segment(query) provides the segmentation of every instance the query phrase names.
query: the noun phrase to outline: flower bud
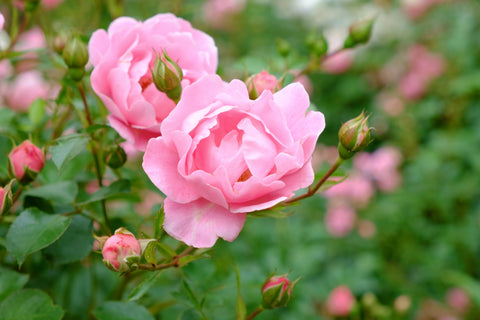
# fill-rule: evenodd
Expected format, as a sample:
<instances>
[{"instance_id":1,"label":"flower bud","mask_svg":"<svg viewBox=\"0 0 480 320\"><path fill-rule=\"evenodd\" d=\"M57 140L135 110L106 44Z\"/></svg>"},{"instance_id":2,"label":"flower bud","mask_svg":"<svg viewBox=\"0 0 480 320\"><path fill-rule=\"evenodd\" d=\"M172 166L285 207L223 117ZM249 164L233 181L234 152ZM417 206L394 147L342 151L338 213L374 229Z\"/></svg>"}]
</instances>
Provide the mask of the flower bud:
<instances>
[{"instance_id":1,"label":"flower bud","mask_svg":"<svg viewBox=\"0 0 480 320\"><path fill-rule=\"evenodd\" d=\"M369 19L356 22L350 26L349 30L349 34L346 39L344 43L344 48L351 48L359 44L364 44L368 42L371 36L373 24L375 20L374 18Z\"/></svg>"},{"instance_id":2,"label":"flower bud","mask_svg":"<svg viewBox=\"0 0 480 320\"><path fill-rule=\"evenodd\" d=\"M102 250L103 260L106 266L110 269L117 272L127 272L135 270L140 259L141 253L141 248L139 243L132 233L123 228L120 228L115 231L115 234L107 239Z\"/></svg>"},{"instance_id":3,"label":"flower bud","mask_svg":"<svg viewBox=\"0 0 480 320\"><path fill-rule=\"evenodd\" d=\"M330 294L327 300L326 304L327 310L330 315L344 317L349 315L353 308L355 304L355 298L350 290L347 286L343 285L335 288Z\"/></svg>"},{"instance_id":4,"label":"flower bud","mask_svg":"<svg viewBox=\"0 0 480 320\"><path fill-rule=\"evenodd\" d=\"M66 32L62 31L60 31L60 33L56 35L54 39L53 40L53 44L52 44L54 51L60 55L62 55L64 49L69 39L69 37Z\"/></svg>"},{"instance_id":5,"label":"flower bud","mask_svg":"<svg viewBox=\"0 0 480 320\"><path fill-rule=\"evenodd\" d=\"M338 133L339 141L338 149L340 157L345 160L351 158L357 152L364 150L368 145L371 141L370 132L373 129L368 127L368 116L365 116L364 111L360 115L355 118L350 120L343 124Z\"/></svg>"},{"instance_id":6,"label":"flower bud","mask_svg":"<svg viewBox=\"0 0 480 320\"><path fill-rule=\"evenodd\" d=\"M312 32L307 36L306 40L306 44L308 49L310 53L318 57L323 55L327 52L328 48L328 44L323 34L322 33L318 34L316 32Z\"/></svg>"},{"instance_id":7,"label":"flower bud","mask_svg":"<svg viewBox=\"0 0 480 320\"><path fill-rule=\"evenodd\" d=\"M26 140L12 150L9 155L9 160L8 162L10 174L16 178L21 184L27 184L35 179L37 175L42 169L45 163L45 158L42 150L33 144L28 140Z\"/></svg>"},{"instance_id":8,"label":"flower bud","mask_svg":"<svg viewBox=\"0 0 480 320\"><path fill-rule=\"evenodd\" d=\"M160 55L158 55L154 63L152 74L153 81L158 90L163 92L171 99L177 103L180 98L182 89L181 82L183 78L183 73L180 67L169 57L165 51Z\"/></svg>"},{"instance_id":9,"label":"flower bud","mask_svg":"<svg viewBox=\"0 0 480 320\"><path fill-rule=\"evenodd\" d=\"M281 56L285 58L288 57L291 51L291 46L289 42L283 39L279 38L277 38L276 41L276 47L277 51L280 55Z\"/></svg>"},{"instance_id":10,"label":"flower bud","mask_svg":"<svg viewBox=\"0 0 480 320\"><path fill-rule=\"evenodd\" d=\"M292 292L294 287L298 279L291 283L286 274L281 276L271 276L267 278L262 287L261 293L262 295L262 306L267 309L283 307L287 304L291 297Z\"/></svg>"},{"instance_id":11,"label":"flower bud","mask_svg":"<svg viewBox=\"0 0 480 320\"><path fill-rule=\"evenodd\" d=\"M0 215L4 214L5 213L9 210L12 205L12 194L9 186L8 186L5 188L0 187Z\"/></svg>"},{"instance_id":12,"label":"flower bud","mask_svg":"<svg viewBox=\"0 0 480 320\"><path fill-rule=\"evenodd\" d=\"M65 44L62 55L64 60L66 64L69 68L68 74L73 80L77 81L81 80L85 72L84 68L88 61L88 50L86 44L78 36L74 36Z\"/></svg>"},{"instance_id":13,"label":"flower bud","mask_svg":"<svg viewBox=\"0 0 480 320\"><path fill-rule=\"evenodd\" d=\"M264 70L260 73L250 77L246 80L246 84L248 89L250 98L255 99L262 94L263 91L268 90L273 93L279 89L279 84L277 78Z\"/></svg>"},{"instance_id":14,"label":"flower bud","mask_svg":"<svg viewBox=\"0 0 480 320\"><path fill-rule=\"evenodd\" d=\"M105 162L110 168L115 169L119 168L123 166L127 159L127 156L123 148L118 145L107 150L104 158Z\"/></svg>"}]
</instances>

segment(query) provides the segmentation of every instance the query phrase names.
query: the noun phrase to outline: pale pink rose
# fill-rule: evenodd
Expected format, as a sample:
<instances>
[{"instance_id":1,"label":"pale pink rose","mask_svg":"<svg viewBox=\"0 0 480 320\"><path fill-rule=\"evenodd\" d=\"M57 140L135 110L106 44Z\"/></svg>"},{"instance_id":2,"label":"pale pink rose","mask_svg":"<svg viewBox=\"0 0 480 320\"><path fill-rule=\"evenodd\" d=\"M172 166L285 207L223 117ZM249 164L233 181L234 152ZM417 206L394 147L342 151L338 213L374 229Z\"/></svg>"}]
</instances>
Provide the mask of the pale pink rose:
<instances>
[{"instance_id":1,"label":"pale pink rose","mask_svg":"<svg viewBox=\"0 0 480 320\"><path fill-rule=\"evenodd\" d=\"M373 196L375 192L374 188L370 180L366 177L360 174L352 174L343 181L331 187L323 193L328 198L338 199L339 198L346 200L354 204L359 207L363 207L367 205Z\"/></svg>"},{"instance_id":2,"label":"pale pink rose","mask_svg":"<svg viewBox=\"0 0 480 320\"><path fill-rule=\"evenodd\" d=\"M109 237L103 246L102 253L105 264L110 268L115 271L121 272L125 272L130 270L127 259L133 257L140 257L141 252L141 248L139 243L137 239L131 234L119 233L116 232L113 236Z\"/></svg>"},{"instance_id":3,"label":"pale pink rose","mask_svg":"<svg viewBox=\"0 0 480 320\"><path fill-rule=\"evenodd\" d=\"M247 85L249 92L255 92L254 97L260 96L263 91L268 90L274 93L278 88L279 84L277 78L273 75L264 70L260 73L255 75L247 81Z\"/></svg>"},{"instance_id":4,"label":"pale pink rose","mask_svg":"<svg viewBox=\"0 0 480 320\"><path fill-rule=\"evenodd\" d=\"M456 287L457 288L452 288L447 292L446 297L446 301L450 307L451 307L456 311L460 313L465 313L468 309L470 306L470 298L468 294L464 289Z\"/></svg>"},{"instance_id":5,"label":"pale pink rose","mask_svg":"<svg viewBox=\"0 0 480 320\"><path fill-rule=\"evenodd\" d=\"M13 72L13 68L9 60L5 59L4 59L0 61L0 79L3 79L0 81L4 82L6 78L7 78L11 76Z\"/></svg>"},{"instance_id":6,"label":"pale pink rose","mask_svg":"<svg viewBox=\"0 0 480 320\"><path fill-rule=\"evenodd\" d=\"M350 50L342 50L328 57L323 61L321 66L322 70L327 73L334 74L339 74L347 72L353 64L354 56L353 52Z\"/></svg>"},{"instance_id":7,"label":"pale pink rose","mask_svg":"<svg viewBox=\"0 0 480 320\"><path fill-rule=\"evenodd\" d=\"M3 15L4 14L0 13L0 31L3 30L5 20Z\"/></svg>"},{"instance_id":8,"label":"pale pink rose","mask_svg":"<svg viewBox=\"0 0 480 320\"><path fill-rule=\"evenodd\" d=\"M402 5L403 9L408 17L413 20L421 18L430 8L436 1L437 0L403 0Z\"/></svg>"},{"instance_id":9,"label":"pale pink rose","mask_svg":"<svg viewBox=\"0 0 480 320\"><path fill-rule=\"evenodd\" d=\"M307 75L303 74L300 74L300 70L296 69L292 70L291 69L291 74L295 77L294 80L294 82L298 82L302 84L310 96L313 92L313 85L310 79Z\"/></svg>"},{"instance_id":10,"label":"pale pink rose","mask_svg":"<svg viewBox=\"0 0 480 320\"><path fill-rule=\"evenodd\" d=\"M343 237L349 234L353 228L355 223L356 217L356 213L354 209L347 205L342 203L337 204L329 205L325 217L325 223L327 230L332 236L337 237Z\"/></svg>"},{"instance_id":11,"label":"pale pink rose","mask_svg":"<svg viewBox=\"0 0 480 320\"><path fill-rule=\"evenodd\" d=\"M401 183L402 177L398 170L399 165L401 164L402 158L400 151L393 147L383 147L372 153L359 153L354 159L354 167L366 176L367 176L374 180L377 186L381 191L390 192L396 189Z\"/></svg>"},{"instance_id":12,"label":"pale pink rose","mask_svg":"<svg viewBox=\"0 0 480 320\"><path fill-rule=\"evenodd\" d=\"M425 95L427 88L427 84L420 74L414 71L410 71L405 75L401 78L399 85L399 89L403 97L409 100L415 101L421 99Z\"/></svg>"},{"instance_id":13,"label":"pale pink rose","mask_svg":"<svg viewBox=\"0 0 480 320\"><path fill-rule=\"evenodd\" d=\"M376 101L377 105L387 113L388 115L393 116L397 116L403 113L405 106L404 101L402 101L402 99L397 96L388 93L378 94Z\"/></svg>"},{"instance_id":14,"label":"pale pink rose","mask_svg":"<svg viewBox=\"0 0 480 320\"><path fill-rule=\"evenodd\" d=\"M1 90L7 105L10 109L21 112L27 111L32 102L39 98L46 99L52 98L55 94L55 89L43 79L42 75L37 71L33 70L21 73L14 78L12 82L8 83L2 83Z\"/></svg>"},{"instance_id":15,"label":"pale pink rose","mask_svg":"<svg viewBox=\"0 0 480 320\"><path fill-rule=\"evenodd\" d=\"M151 72L157 54L166 51L169 57L179 65L183 72L182 87L187 86L207 74L215 74L217 66L217 49L212 38L206 34L193 28L190 23L171 14L159 14L143 22L127 17L122 17L113 21L107 31L101 29L94 32L89 43L90 61L94 67L91 77L92 87L110 112L108 118L111 125L123 137L143 152L149 139L160 135L160 124L175 106L175 102L171 100L153 84Z\"/></svg>"},{"instance_id":16,"label":"pale pink rose","mask_svg":"<svg viewBox=\"0 0 480 320\"><path fill-rule=\"evenodd\" d=\"M19 35L18 40L14 47L14 51L25 52L22 56L22 58L17 64L16 68L18 72L22 72L28 70L35 69L38 63L38 54L36 51L43 49L45 49L47 44L45 36L41 28L37 27L33 27L33 28Z\"/></svg>"},{"instance_id":17,"label":"pale pink rose","mask_svg":"<svg viewBox=\"0 0 480 320\"><path fill-rule=\"evenodd\" d=\"M410 69L414 72L418 74L425 82L429 82L434 79L440 76L443 72L445 68L445 59L439 54L429 52L427 48L422 45L417 44L411 47L408 52L410 64Z\"/></svg>"},{"instance_id":18,"label":"pale pink rose","mask_svg":"<svg viewBox=\"0 0 480 320\"><path fill-rule=\"evenodd\" d=\"M342 285L335 288L330 294L327 300L326 306L329 313L334 316L342 316L340 317L348 316L352 309L355 303L355 298L350 289L346 285Z\"/></svg>"},{"instance_id":19,"label":"pale pink rose","mask_svg":"<svg viewBox=\"0 0 480 320\"><path fill-rule=\"evenodd\" d=\"M9 157L9 161L13 169L13 173L18 180L20 180L24 177L26 169L28 169L33 172L40 172L45 164L45 158L42 150L33 144L28 140L24 140L20 145L16 147L10 152Z\"/></svg>"},{"instance_id":20,"label":"pale pink rose","mask_svg":"<svg viewBox=\"0 0 480 320\"><path fill-rule=\"evenodd\" d=\"M164 229L173 237L195 247L212 247L219 236L228 241L233 241L241 230L248 212L266 209L292 196L294 191L310 185L313 181L314 175L311 164L311 157L318 137L325 125L323 114L319 112L307 111L310 104L308 94L299 83L292 84L275 93L265 90L257 100L250 100L246 85L238 79L226 84L217 75L204 77L194 84L186 88L178 105L163 122L161 128L162 136L149 141L144 157L143 168L151 180L167 197L164 203L165 213Z\"/></svg>"},{"instance_id":21,"label":"pale pink rose","mask_svg":"<svg viewBox=\"0 0 480 320\"><path fill-rule=\"evenodd\" d=\"M42 0L42 5L48 9L52 9L54 8L63 2L65 0Z\"/></svg>"},{"instance_id":22,"label":"pale pink rose","mask_svg":"<svg viewBox=\"0 0 480 320\"><path fill-rule=\"evenodd\" d=\"M239 13L244 9L246 2L245 0L209 0L205 2L203 8L204 18L207 23L213 27L219 29L223 29L227 27L229 22L233 16Z\"/></svg>"}]
</instances>

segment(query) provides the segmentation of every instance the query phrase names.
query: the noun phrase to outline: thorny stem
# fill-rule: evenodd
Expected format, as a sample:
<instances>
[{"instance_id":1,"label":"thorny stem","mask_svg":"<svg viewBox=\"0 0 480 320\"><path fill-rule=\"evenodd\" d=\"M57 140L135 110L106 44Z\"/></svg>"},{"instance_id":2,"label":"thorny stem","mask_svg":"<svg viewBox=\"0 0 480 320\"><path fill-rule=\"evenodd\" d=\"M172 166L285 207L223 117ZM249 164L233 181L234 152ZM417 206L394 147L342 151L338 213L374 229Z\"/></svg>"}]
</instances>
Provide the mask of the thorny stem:
<instances>
[{"instance_id":1,"label":"thorny stem","mask_svg":"<svg viewBox=\"0 0 480 320\"><path fill-rule=\"evenodd\" d=\"M287 205L298 201L303 199L314 195L323 184L340 166L343 162L344 160L340 157L338 157L336 161L325 174L313 187L311 186L309 187L307 192L301 195L286 200L281 204L286 205Z\"/></svg>"},{"instance_id":2,"label":"thorny stem","mask_svg":"<svg viewBox=\"0 0 480 320\"><path fill-rule=\"evenodd\" d=\"M156 265L144 264L139 265L137 269L144 270L151 270L149 271L166 269L170 267L178 267L179 261L180 258L185 256L195 249L192 247L188 247L188 248L178 255L174 257L172 261L168 263Z\"/></svg>"},{"instance_id":3,"label":"thorny stem","mask_svg":"<svg viewBox=\"0 0 480 320\"><path fill-rule=\"evenodd\" d=\"M261 306L258 307L251 313L245 318L245 320L249 320L253 319L262 312L264 311L264 308Z\"/></svg>"}]
</instances>

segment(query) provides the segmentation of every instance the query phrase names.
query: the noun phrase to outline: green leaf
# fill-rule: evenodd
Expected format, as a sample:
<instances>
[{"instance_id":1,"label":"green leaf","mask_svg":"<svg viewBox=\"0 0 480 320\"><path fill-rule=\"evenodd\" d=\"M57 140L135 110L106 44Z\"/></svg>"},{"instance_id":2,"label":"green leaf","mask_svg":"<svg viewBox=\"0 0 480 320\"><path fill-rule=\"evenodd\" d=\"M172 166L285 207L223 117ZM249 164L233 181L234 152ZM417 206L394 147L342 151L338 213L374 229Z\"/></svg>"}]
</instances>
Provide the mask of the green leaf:
<instances>
[{"instance_id":1,"label":"green leaf","mask_svg":"<svg viewBox=\"0 0 480 320\"><path fill-rule=\"evenodd\" d=\"M71 160L83 150L85 149L89 139L86 135L70 135L68 136L57 139L58 145L50 147L49 151L51 155L52 159L58 170L61 170L65 164Z\"/></svg>"},{"instance_id":2,"label":"green leaf","mask_svg":"<svg viewBox=\"0 0 480 320\"><path fill-rule=\"evenodd\" d=\"M78 192L78 188L76 183L72 181L62 181L60 182L54 183L42 186L28 190L23 194L41 198L49 200L60 203L68 204L73 203L76 197Z\"/></svg>"},{"instance_id":3,"label":"green leaf","mask_svg":"<svg viewBox=\"0 0 480 320\"><path fill-rule=\"evenodd\" d=\"M31 104L28 111L28 115L30 120L34 126L36 126L41 123L45 115L45 102L42 98L38 98Z\"/></svg>"},{"instance_id":4,"label":"green leaf","mask_svg":"<svg viewBox=\"0 0 480 320\"><path fill-rule=\"evenodd\" d=\"M94 239L92 235L92 221L80 215L77 215L73 217L70 225L63 235L55 242L44 251L53 258L56 264L63 264L81 260L91 252Z\"/></svg>"},{"instance_id":5,"label":"green leaf","mask_svg":"<svg viewBox=\"0 0 480 320\"><path fill-rule=\"evenodd\" d=\"M196 296L189 285L185 279L182 279L182 283L186 293L189 299L195 307L197 310L201 311L201 305Z\"/></svg>"},{"instance_id":6,"label":"green leaf","mask_svg":"<svg viewBox=\"0 0 480 320\"><path fill-rule=\"evenodd\" d=\"M132 301L125 303L114 301L109 301L111 302L106 302L93 311L95 318L99 320L136 320L140 319L145 320L154 320L154 318L145 307L136 303Z\"/></svg>"},{"instance_id":7,"label":"green leaf","mask_svg":"<svg viewBox=\"0 0 480 320\"><path fill-rule=\"evenodd\" d=\"M178 259L178 266L181 267L185 266L185 265L189 264L189 263L202 258L205 258L205 256L201 255L186 255L188 256L184 256Z\"/></svg>"},{"instance_id":8,"label":"green leaf","mask_svg":"<svg viewBox=\"0 0 480 320\"><path fill-rule=\"evenodd\" d=\"M125 179L121 179L116 181L109 186L100 188L99 190L90 196L90 198L80 203L80 205L83 205L102 200L110 198L119 197L124 197L130 195L130 182Z\"/></svg>"},{"instance_id":9,"label":"green leaf","mask_svg":"<svg viewBox=\"0 0 480 320\"><path fill-rule=\"evenodd\" d=\"M0 306L0 319L5 320L59 320L63 317L64 312L60 306L53 305L51 298L43 291L36 289L26 289L15 292L5 299Z\"/></svg>"},{"instance_id":10,"label":"green leaf","mask_svg":"<svg viewBox=\"0 0 480 320\"><path fill-rule=\"evenodd\" d=\"M237 320L244 320L246 316L247 308L246 310L246 305L242 297L241 292L241 287L240 274L237 266L235 264L234 269L235 267L236 281L237 291L236 310Z\"/></svg>"},{"instance_id":11,"label":"green leaf","mask_svg":"<svg viewBox=\"0 0 480 320\"><path fill-rule=\"evenodd\" d=\"M177 255L177 253L167 245L163 243L157 243L157 247L162 255L167 258L172 258Z\"/></svg>"},{"instance_id":12,"label":"green leaf","mask_svg":"<svg viewBox=\"0 0 480 320\"><path fill-rule=\"evenodd\" d=\"M8 269L0 266L0 301L3 301L9 294L22 288L28 282L29 276L28 274L22 274L13 270Z\"/></svg>"},{"instance_id":13,"label":"green leaf","mask_svg":"<svg viewBox=\"0 0 480 320\"><path fill-rule=\"evenodd\" d=\"M155 240L148 243L143 253L143 256L145 260L148 264L156 264L157 262L157 255L156 253L157 241Z\"/></svg>"},{"instance_id":14,"label":"green leaf","mask_svg":"<svg viewBox=\"0 0 480 320\"><path fill-rule=\"evenodd\" d=\"M280 218L285 218L290 216L295 212L293 211L285 211L285 207L275 207L273 208L249 213L249 216L258 217Z\"/></svg>"},{"instance_id":15,"label":"green leaf","mask_svg":"<svg viewBox=\"0 0 480 320\"><path fill-rule=\"evenodd\" d=\"M6 236L7 242L7 249L15 258L21 266L26 256L30 254L46 247L58 239L65 231L72 218L59 215L49 215L35 208L29 208L21 213L12 224Z\"/></svg>"},{"instance_id":16,"label":"green leaf","mask_svg":"<svg viewBox=\"0 0 480 320\"><path fill-rule=\"evenodd\" d=\"M138 300L144 296L160 277L161 275L165 270L160 270L152 273L139 284L139 285L132 289L132 290L128 296L127 300L129 301L133 301Z\"/></svg>"},{"instance_id":17,"label":"green leaf","mask_svg":"<svg viewBox=\"0 0 480 320\"><path fill-rule=\"evenodd\" d=\"M162 227L164 220L165 215L163 205L162 206L158 211L155 217L154 222L154 237L155 239L159 239L162 233L163 228Z\"/></svg>"}]
</instances>

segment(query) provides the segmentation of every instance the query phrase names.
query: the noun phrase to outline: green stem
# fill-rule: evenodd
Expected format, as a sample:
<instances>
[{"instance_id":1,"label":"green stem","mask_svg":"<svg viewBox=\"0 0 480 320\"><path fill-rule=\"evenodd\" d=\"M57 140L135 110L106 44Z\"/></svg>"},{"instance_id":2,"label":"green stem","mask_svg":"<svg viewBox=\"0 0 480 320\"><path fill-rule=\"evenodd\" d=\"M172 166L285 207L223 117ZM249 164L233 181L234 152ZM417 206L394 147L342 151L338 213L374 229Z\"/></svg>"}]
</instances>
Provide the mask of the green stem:
<instances>
[{"instance_id":1,"label":"green stem","mask_svg":"<svg viewBox=\"0 0 480 320\"><path fill-rule=\"evenodd\" d=\"M188 248L178 255L174 257L173 258L171 262L163 264L158 265L142 264L138 266L138 269L143 270L147 270L151 271L160 270L166 269L172 267L178 267L179 261L180 258L187 255L189 253L195 248L191 247L188 247Z\"/></svg>"},{"instance_id":2,"label":"green stem","mask_svg":"<svg viewBox=\"0 0 480 320\"><path fill-rule=\"evenodd\" d=\"M265 310L262 306L257 307L252 313L250 313L245 319L245 320L249 320L253 319L258 315Z\"/></svg>"},{"instance_id":3,"label":"green stem","mask_svg":"<svg viewBox=\"0 0 480 320\"><path fill-rule=\"evenodd\" d=\"M286 200L281 204L286 205L287 205L298 201L314 195L318 190L325 182L340 166L343 162L344 161L342 158L338 157L336 161L325 174L313 187L311 186L309 187L307 192L301 195Z\"/></svg>"}]
</instances>

